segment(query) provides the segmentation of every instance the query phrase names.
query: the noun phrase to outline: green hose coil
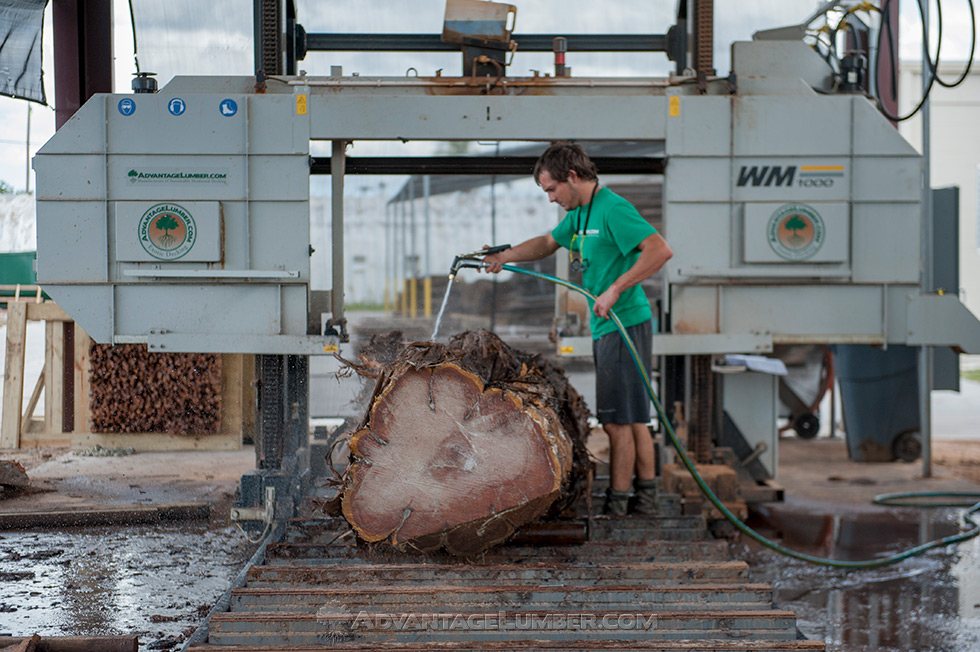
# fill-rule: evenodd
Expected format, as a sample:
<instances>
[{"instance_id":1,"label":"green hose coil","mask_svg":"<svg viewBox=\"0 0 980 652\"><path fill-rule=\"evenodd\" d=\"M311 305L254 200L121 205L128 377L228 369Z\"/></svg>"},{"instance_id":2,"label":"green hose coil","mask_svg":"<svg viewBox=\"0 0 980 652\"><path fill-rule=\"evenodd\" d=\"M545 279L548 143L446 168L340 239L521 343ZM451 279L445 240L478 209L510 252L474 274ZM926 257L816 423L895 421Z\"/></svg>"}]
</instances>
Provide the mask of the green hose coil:
<instances>
[{"instance_id":1,"label":"green hose coil","mask_svg":"<svg viewBox=\"0 0 980 652\"><path fill-rule=\"evenodd\" d=\"M760 544L786 556L819 565L848 569L872 569L894 564L931 550L968 540L980 534L980 526L970 516L980 510L980 502L933 503L921 504L908 499L935 497L971 497L980 499L980 494L967 493L921 492L882 495L875 497L874 502L881 505L926 507L969 507L963 517L965 522L971 526L967 531L913 547L897 554L869 560L845 561L819 557L792 550L768 539L744 523L727 508L699 475L676 435L666 415L640 360L634 344L615 312L610 310L609 315L624 339L664 428L681 460L704 494L718 511L740 531ZM558 284L586 296L592 305L597 298L585 289L569 281L546 274L505 264L502 269Z\"/></svg>"}]
</instances>

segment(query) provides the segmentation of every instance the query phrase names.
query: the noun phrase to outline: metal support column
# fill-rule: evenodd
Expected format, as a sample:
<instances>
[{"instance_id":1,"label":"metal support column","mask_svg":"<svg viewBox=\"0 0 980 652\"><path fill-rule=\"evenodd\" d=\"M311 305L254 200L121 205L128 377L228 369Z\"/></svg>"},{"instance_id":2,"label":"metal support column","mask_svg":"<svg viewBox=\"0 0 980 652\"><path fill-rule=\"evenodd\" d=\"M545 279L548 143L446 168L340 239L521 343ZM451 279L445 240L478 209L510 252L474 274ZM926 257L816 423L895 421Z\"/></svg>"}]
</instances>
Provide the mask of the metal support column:
<instances>
[{"instance_id":1,"label":"metal support column","mask_svg":"<svg viewBox=\"0 0 980 652\"><path fill-rule=\"evenodd\" d=\"M423 299L424 305L424 315L427 319L432 317L432 276L430 252L430 194L431 190L430 185L430 175L423 175L424 219L424 238L425 266Z\"/></svg>"},{"instance_id":2,"label":"metal support column","mask_svg":"<svg viewBox=\"0 0 980 652\"><path fill-rule=\"evenodd\" d=\"M52 4L52 24L54 35L56 129L58 129L95 93L112 93L112 9L110 0L55 0Z\"/></svg>"},{"instance_id":3,"label":"metal support column","mask_svg":"<svg viewBox=\"0 0 980 652\"><path fill-rule=\"evenodd\" d=\"M391 307L390 297L392 286L392 277L391 268L393 248L392 235L393 231L392 226L392 209L390 201L385 203L385 240L384 251L385 255L384 264L385 283L384 292L384 311L386 315L390 315Z\"/></svg>"},{"instance_id":4,"label":"metal support column","mask_svg":"<svg viewBox=\"0 0 980 652\"><path fill-rule=\"evenodd\" d=\"M923 170L922 189L922 217L920 249L921 253L921 292L925 294L934 292L932 273L932 201L931 182L930 101L927 96L921 109ZM932 378L932 348L924 345L920 348L918 373L920 418L920 432L922 444L923 477L927 478L932 477L931 460L931 400ZM929 89L928 77L929 73L929 43L923 43L922 80L923 93L927 93ZM929 6L926 2L922 7L922 17L927 34L929 23Z\"/></svg>"},{"instance_id":5,"label":"metal support column","mask_svg":"<svg viewBox=\"0 0 980 652\"><path fill-rule=\"evenodd\" d=\"M410 233L410 246L409 269L410 280L409 305L409 316L414 320L417 316L418 299L417 294L418 266L418 252L416 240L415 195L415 185L414 180L411 180L408 187L409 193L408 201L409 205Z\"/></svg>"},{"instance_id":6,"label":"metal support column","mask_svg":"<svg viewBox=\"0 0 980 652\"><path fill-rule=\"evenodd\" d=\"M277 470L281 468L284 448L283 435L283 425L285 421L285 410L283 388L285 381L284 360L282 355L255 355L257 387L256 401L257 419L257 435L255 439L255 448L257 467L263 470Z\"/></svg>"},{"instance_id":7,"label":"metal support column","mask_svg":"<svg viewBox=\"0 0 980 652\"><path fill-rule=\"evenodd\" d=\"M399 267L401 279L399 286L401 291L401 314L404 318L408 313L408 280L409 276L408 272L407 237L407 208L404 200L399 201L400 217L400 232Z\"/></svg>"},{"instance_id":8,"label":"metal support column","mask_svg":"<svg viewBox=\"0 0 980 652\"><path fill-rule=\"evenodd\" d=\"M343 341L347 341L346 319L344 312L344 288L345 284L344 269L345 260L344 251L344 205L345 141L332 141L331 172L331 232L332 270L331 317L328 324L336 327Z\"/></svg>"}]
</instances>

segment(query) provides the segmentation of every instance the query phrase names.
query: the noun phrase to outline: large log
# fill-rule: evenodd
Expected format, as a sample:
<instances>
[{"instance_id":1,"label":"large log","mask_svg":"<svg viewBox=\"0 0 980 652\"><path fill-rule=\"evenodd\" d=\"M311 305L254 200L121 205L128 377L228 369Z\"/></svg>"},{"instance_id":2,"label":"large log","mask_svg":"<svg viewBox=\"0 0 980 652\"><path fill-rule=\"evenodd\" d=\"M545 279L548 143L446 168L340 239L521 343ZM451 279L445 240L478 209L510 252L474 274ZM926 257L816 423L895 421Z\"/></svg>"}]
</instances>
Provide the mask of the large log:
<instances>
[{"instance_id":1,"label":"large log","mask_svg":"<svg viewBox=\"0 0 980 652\"><path fill-rule=\"evenodd\" d=\"M579 496L589 467L584 443L588 433L588 413L581 397L569 384L563 372L540 357L515 351L487 330L459 334L448 343L417 342L406 345L392 362L370 358L359 370L373 369L378 379L371 404L360 429L350 439L351 461L344 478L342 512L360 538L369 542L384 542L402 550L433 551L442 548L455 555L471 555L487 550L550 509L557 512ZM382 340L390 348L391 336Z\"/></svg>"}]
</instances>

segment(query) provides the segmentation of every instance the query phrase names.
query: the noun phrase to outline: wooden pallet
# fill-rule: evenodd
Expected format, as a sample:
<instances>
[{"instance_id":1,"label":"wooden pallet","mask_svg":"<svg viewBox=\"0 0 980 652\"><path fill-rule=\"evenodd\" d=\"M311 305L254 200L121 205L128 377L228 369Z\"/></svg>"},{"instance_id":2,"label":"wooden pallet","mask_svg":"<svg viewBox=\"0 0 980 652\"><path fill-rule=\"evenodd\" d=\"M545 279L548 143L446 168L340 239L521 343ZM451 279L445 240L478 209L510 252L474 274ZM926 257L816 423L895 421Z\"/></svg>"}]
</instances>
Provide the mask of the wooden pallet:
<instances>
[{"instance_id":1,"label":"wooden pallet","mask_svg":"<svg viewBox=\"0 0 980 652\"><path fill-rule=\"evenodd\" d=\"M0 449L36 447L107 448L131 447L139 451L162 450L232 450L241 448L243 436L251 433L254 426L254 399L251 383L254 372L253 356L227 354L223 359L221 432L213 435L192 436L163 433L127 433L111 434L92 432L90 420L89 354L91 339L55 302L36 302L13 301L8 304L5 373L0 421ZM27 326L28 321L45 321L45 364L35 384L26 408L22 411L25 383L25 361ZM42 392L45 397L43 417L34 417Z\"/></svg>"}]
</instances>

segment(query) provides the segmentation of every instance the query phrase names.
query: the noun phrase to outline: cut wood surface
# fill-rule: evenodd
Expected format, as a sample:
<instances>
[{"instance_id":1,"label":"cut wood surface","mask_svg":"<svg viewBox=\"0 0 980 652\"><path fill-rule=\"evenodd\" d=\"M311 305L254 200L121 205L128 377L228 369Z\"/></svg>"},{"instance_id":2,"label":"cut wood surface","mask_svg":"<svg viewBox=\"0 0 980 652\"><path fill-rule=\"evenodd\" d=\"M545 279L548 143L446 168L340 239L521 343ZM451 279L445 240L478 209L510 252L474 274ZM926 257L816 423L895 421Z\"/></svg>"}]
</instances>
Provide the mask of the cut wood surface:
<instances>
[{"instance_id":1,"label":"cut wood surface","mask_svg":"<svg viewBox=\"0 0 980 652\"><path fill-rule=\"evenodd\" d=\"M378 382L362 427L350 438L351 463L345 476L342 512L363 541L388 543L398 548L431 551L441 548L458 555L476 554L508 538L516 529L550 510L569 504L580 492L588 467L584 444L588 431L587 411L583 400L568 383L562 371L538 356L517 352L488 331L472 331L455 336L448 345L429 342L410 343L390 362L392 335L377 337L364 355L359 371L377 376Z\"/></svg>"}]
</instances>

